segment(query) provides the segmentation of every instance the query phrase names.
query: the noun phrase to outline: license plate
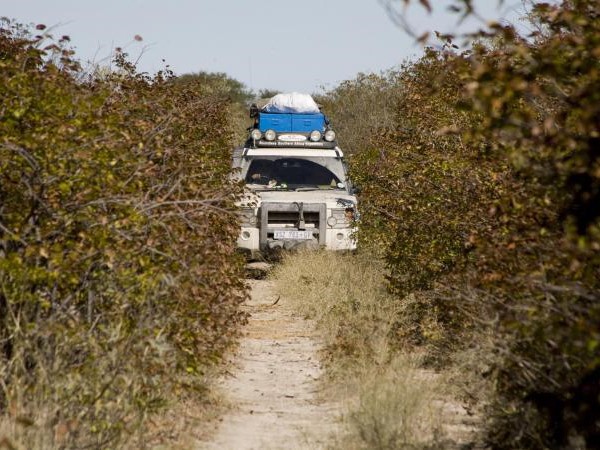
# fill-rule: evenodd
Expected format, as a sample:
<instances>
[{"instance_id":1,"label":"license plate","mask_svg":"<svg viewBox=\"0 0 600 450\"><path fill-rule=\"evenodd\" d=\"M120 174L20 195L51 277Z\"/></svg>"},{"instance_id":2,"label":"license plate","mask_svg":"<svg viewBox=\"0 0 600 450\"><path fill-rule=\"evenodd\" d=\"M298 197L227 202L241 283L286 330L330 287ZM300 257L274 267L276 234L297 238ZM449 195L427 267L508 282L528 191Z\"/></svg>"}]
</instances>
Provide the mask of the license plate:
<instances>
[{"instance_id":1,"label":"license plate","mask_svg":"<svg viewBox=\"0 0 600 450\"><path fill-rule=\"evenodd\" d=\"M312 239L314 234L309 230L274 230L274 238L277 239L303 240Z\"/></svg>"}]
</instances>

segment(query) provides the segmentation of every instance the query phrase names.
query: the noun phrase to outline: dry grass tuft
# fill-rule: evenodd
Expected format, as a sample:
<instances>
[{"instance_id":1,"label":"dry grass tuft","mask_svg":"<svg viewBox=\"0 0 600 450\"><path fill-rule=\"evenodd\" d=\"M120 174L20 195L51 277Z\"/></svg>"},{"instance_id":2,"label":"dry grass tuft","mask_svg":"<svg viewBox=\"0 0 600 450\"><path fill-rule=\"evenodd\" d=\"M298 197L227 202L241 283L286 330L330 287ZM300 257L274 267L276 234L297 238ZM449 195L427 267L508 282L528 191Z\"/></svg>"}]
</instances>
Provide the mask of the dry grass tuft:
<instances>
[{"instance_id":1,"label":"dry grass tuft","mask_svg":"<svg viewBox=\"0 0 600 450\"><path fill-rule=\"evenodd\" d=\"M298 312L315 321L317 329L324 341L328 392L334 392L345 399L347 411L343 418L344 428L342 435L334 437L334 448L364 449L427 448L435 447L443 435L442 418L444 384L438 375L420 368L420 357L403 353L398 348L396 328L407 319L402 302L389 295L385 286L385 269L378 259L366 253L350 254L339 254L328 252L311 252L288 255L272 274L281 297L290 301Z\"/></svg>"},{"instance_id":2,"label":"dry grass tuft","mask_svg":"<svg viewBox=\"0 0 600 450\"><path fill-rule=\"evenodd\" d=\"M196 448L200 442L207 437L212 430L205 425L214 423L226 408L218 390L211 384L217 378L217 374L211 372L207 377L206 391L198 394L187 393L178 399L173 398L169 404L159 412L147 415L145 427L141 428L133 425L126 430L127 434L114 448L149 448L157 450L167 449L172 450ZM77 448L70 445L70 440L77 436L90 432L83 423L75 420L56 420L57 414L39 401L38 407L26 414L14 407L0 416L0 450L54 450L68 448ZM92 448L105 448L103 445Z\"/></svg>"},{"instance_id":3,"label":"dry grass tuft","mask_svg":"<svg viewBox=\"0 0 600 450\"><path fill-rule=\"evenodd\" d=\"M328 252L303 252L286 256L283 262L275 268L273 275L278 293L293 303L296 310L311 320L315 320L318 329L325 343L330 369L334 371L348 363L353 364L357 361L369 361L379 365L389 360L389 350L388 339L394 319L400 307L387 293L384 285L383 268L379 262L366 254L339 254Z\"/></svg>"},{"instance_id":4,"label":"dry grass tuft","mask_svg":"<svg viewBox=\"0 0 600 450\"><path fill-rule=\"evenodd\" d=\"M335 447L350 449L404 449L429 448L439 443L442 435L442 404L436 400L441 395L437 377L419 368L419 361L407 355L398 355L384 367L366 368L359 372L352 383L347 383L349 403L349 410L344 419L346 427L345 433L336 439Z\"/></svg>"},{"instance_id":5,"label":"dry grass tuft","mask_svg":"<svg viewBox=\"0 0 600 450\"><path fill-rule=\"evenodd\" d=\"M13 450L29 449L48 450L59 448L61 443L71 431L69 424L60 424L55 427L47 426L49 414L41 407L34 416L29 415L25 416L13 411L8 414L4 414L0 416L0 449Z\"/></svg>"}]
</instances>

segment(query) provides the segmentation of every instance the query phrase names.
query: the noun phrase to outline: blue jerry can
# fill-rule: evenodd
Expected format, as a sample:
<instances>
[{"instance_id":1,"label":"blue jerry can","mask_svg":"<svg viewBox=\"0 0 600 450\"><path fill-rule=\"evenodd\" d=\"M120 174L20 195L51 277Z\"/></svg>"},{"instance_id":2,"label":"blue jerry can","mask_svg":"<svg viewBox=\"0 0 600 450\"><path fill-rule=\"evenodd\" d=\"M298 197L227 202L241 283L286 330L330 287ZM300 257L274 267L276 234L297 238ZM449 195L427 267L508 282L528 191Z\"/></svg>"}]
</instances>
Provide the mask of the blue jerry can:
<instances>
[{"instance_id":1,"label":"blue jerry can","mask_svg":"<svg viewBox=\"0 0 600 450\"><path fill-rule=\"evenodd\" d=\"M288 131L298 132L309 133L314 130L319 130L317 131L323 132L325 128L325 119L323 113L318 113L314 114L293 114L291 120L291 129Z\"/></svg>"},{"instance_id":2,"label":"blue jerry can","mask_svg":"<svg viewBox=\"0 0 600 450\"><path fill-rule=\"evenodd\" d=\"M287 132L292 131L292 114L278 113L264 113L260 112L259 115L258 126L260 131L264 132L269 129L273 130L277 132Z\"/></svg>"}]
</instances>

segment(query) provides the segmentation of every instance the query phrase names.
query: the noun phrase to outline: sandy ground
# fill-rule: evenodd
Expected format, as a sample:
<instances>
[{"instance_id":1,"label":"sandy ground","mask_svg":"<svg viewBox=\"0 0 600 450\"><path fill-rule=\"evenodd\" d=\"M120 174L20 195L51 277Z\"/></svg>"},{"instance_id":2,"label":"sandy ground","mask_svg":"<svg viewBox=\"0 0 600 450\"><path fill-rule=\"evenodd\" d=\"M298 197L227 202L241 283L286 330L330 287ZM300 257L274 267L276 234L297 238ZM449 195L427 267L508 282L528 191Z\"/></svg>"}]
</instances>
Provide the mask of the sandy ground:
<instances>
[{"instance_id":1,"label":"sandy ground","mask_svg":"<svg viewBox=\"0 0 600 450\"><path fill-rule=\"evenodd\" d=\"M312 449L324 448L328 437L336 428L336 420L340 413L340 405L319 401L318 380L322 373L318 355L320 344L314 334L310 323L292 313L284 298L279 298L274 294L271 282L263 280L248 280L252 288L252 297L245 307L251 315L229 376L222 381L222 388L232 408L225 415L211 441L199 447L205 449Z\"/></svg>"}]
</instances>

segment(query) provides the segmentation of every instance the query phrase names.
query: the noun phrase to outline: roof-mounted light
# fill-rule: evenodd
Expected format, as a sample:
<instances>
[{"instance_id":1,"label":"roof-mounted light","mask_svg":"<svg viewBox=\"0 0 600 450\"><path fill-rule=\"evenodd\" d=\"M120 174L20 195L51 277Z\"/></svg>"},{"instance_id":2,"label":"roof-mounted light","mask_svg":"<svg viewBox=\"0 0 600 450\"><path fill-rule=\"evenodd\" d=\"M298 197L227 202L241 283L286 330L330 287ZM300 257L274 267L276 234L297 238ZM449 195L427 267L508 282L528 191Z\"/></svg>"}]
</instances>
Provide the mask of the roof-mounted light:
<instances>
[{"instance_id":1,"label":"roof-mounted light","mask_svg":"<svg viewBox=\"0 0 600 450\"><path fill-rule=\"evenodd\" d=\"M258 129L253 129L250 134L251 139L255 140L256 141L262 138L262 132Z\"/></svg>"},{"instance_id":2,"label":"roof-mounted light","mask_svg":"<svg viewBox=\"0 0 600 450\"><path fill-rule=\"evenodd\" d=\"M274 141L276 138L276 132L273 130L270 129L266 131L264 136L267 141Z\"/></svg>"},{"instance_id":3,"label":"roof-mounted light","mask_svg":"<svg viewBox=\"0 0 600 450\"><path fill-rule=\"evenodd\" d=\"M335 140L336 136L335 132L334 131L330 129L325 132L324 137L325 141L329 142L333 142Z\"/></svg>"},{"instance_id":4,"label":"roof-mounted light","mask_svg":"<svg viewBox=\"0 0 600 450\"><path fill-rule=\"evenodd\" d=\"M316 130L313 130L310 134L310 135L309 139L313 142L317 142L321 140L322 135L320 131Z\"/></svg>"}]
</instances>

